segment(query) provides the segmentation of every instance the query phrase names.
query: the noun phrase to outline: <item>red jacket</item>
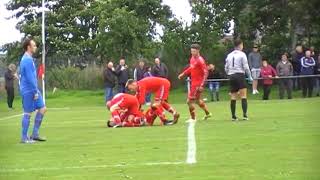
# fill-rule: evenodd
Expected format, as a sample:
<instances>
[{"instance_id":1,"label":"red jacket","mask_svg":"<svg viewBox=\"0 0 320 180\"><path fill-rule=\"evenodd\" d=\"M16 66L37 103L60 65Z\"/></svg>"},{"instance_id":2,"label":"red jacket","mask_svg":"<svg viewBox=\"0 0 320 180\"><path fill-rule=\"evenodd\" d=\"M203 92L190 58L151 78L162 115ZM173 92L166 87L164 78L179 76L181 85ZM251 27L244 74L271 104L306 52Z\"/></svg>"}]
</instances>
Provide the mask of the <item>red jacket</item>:
<instances>
[{"instance_id":1,"label":"red jacket","mask_svg":"<svg viewBox=\"0 0 320 180\"><path fill-rule=\"evenodd\" d=\"M261 70L261 77L264 78L268 78L270 76L274 77L277 76L276 70L271 66L269 65L266 67L262 67ZM273 83L272 79L264 79L263 82L264 85L272 85Z\"/></svg>"}]
</instances>

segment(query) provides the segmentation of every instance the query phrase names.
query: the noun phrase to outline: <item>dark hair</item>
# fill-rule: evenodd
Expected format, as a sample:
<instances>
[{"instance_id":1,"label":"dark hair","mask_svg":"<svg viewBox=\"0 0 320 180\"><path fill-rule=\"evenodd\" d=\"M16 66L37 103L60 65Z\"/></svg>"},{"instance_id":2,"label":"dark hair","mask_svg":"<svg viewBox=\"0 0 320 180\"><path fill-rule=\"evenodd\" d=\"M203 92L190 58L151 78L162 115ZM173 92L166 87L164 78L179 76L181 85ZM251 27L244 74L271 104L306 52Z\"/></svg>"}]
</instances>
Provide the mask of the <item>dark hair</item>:
<instances>
[{"instance_id":1,"label":"dark hair","mask_svg":"<svg viewBox=\"0 0 320 180\"><path fill-rule=\"evenodd\" d=\"M139 59L138 62L139 63L143 62L144 64L145 62L145 60L143 59Z\"/></svg>"},{"instance_id":2,"label":"dark hair","mask_svg":"<svg viewBox=\"0 0 320 180\"><path fill-rule=\"evenodd\" d=\"M283 52L285 53L282 53L281 57L285 55L288 59L289 55L287 52Z\"/></svg>"},{"instance_id":3,"label":"dark hair","mask_svg":"<svg viewBox=\"0 0 320 180\"><path fill-rule=\"evenodd\" d=\"M235 41L234 39L234 46L237 47L244 42L240 39L236 39Z\"/></svg>"},{"instance_id":4,"label":"dark hair","mask_svg":"<svg viewBox=\"0 0 320 180\"><path fill-rule=\"evenodd\" d=\"M126 88L127 87L137 81L133 79L129 79L126 84Z\"/></svg>"},{"instance_id":5,"label":"dark hair","mask_svg":"<svg viewBox=\"0 0 320 180\"><path fill-rule=\"evenodd\" d=\"M191 49L193 49L200 50L201 48L199 44L196 43L191 45Z\"/></svg>"},{"instance_id":6,"label":"dark hair","mask_svg":"<svg viewBox=\"0 0 320 180\"><path fill-rule=\"evenodd\" d=\"M151 66L146 66L145 69L145 71L148 71L149 68L151 68Z\"/></svg>"},{"instance_id":7,"label":"dark hair","mask_svg":"<svg viewBox=\"0 0 320 180\"><path fill-rule=\"evenodd\" d=\"M23 50L26 51L28 50L28 46L32 43L30 42L34 40L30 37L26 38L23 42Z\"/></svg>"}]
</instances>

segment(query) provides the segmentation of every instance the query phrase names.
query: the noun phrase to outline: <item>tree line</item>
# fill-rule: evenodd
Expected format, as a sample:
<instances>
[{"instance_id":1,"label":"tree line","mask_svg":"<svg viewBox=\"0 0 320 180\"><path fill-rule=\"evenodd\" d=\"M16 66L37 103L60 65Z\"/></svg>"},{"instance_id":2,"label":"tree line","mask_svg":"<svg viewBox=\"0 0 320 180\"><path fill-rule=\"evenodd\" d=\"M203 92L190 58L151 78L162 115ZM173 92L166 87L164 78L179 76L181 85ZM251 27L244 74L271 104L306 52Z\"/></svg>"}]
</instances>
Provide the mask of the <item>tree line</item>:
<instances>
[{"instance_id":1,"label":"tree line","mask_svg":"<svg viewBox=\"0 0 320 180\"><path fill-rule=\"evenodd\" d=\"M66 1L54 0L46 0L46 56L50 65L58 65L71 59L85 61L89 63L93 61L101 64L109 60L118 61L120 57L126 58L129 64L134 64L140 59L147 59L151 61L158 55L168 66L173 75L177 73L188 61L190 44L196 42L202 45L202 53L210 63L216 64L218 68L223 66L225 56L232 45L231 41L235 38L243 39L248 50L255 43L260 45L262 55L272 62L278 61L281 53L292 51L297 44L320 47L320 0L267 0L263 1L253 0L244 1L236 0L188 0L191 6L192 20L191 24L187 24L173 15L171 8L159 0L70 0ZM19 18L20 20L16 26L18 30L26 36L32 36L39 44L41 54L41 0L10 0L6 7L14 14L11 18ZM3 48L7 51L6 62L17 62L22 53L20 42L7 43Z\"/></svg>"}]
</instances>

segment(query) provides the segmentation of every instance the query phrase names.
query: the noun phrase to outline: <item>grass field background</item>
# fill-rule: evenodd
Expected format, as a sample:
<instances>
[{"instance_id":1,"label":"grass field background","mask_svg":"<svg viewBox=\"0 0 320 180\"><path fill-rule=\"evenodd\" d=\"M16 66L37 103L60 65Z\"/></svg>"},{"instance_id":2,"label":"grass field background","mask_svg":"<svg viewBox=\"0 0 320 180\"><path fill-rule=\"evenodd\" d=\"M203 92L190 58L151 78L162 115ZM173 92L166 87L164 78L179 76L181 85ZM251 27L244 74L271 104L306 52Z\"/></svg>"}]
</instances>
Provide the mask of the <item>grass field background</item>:
<instances>
[{"instance_id":1,"label":"grass field background","mask_svg":"<svg viewBox=\"0 0 320 180\"><path fill-rule=\"evenodd\" d=\"M230 121L229 102L224 101L207 104L214 117L207 121L198 121L196 125L197 155L198 163L193 165L185 164L187 145L187 125L184 121L188 119L188 113L185 101L185 93L181 90L177 90L171 93L170 101L182 115L181 120L177 125L169 127L154 127L109 129L105 127L109 115L103 105L103 92L77 91L59 92L55 95L49 94L47 104L49 109L42 126L41 134L47 137L48 142L29 145L19 144L20 136L20 117L10 117L21 113L20 102L19 98L15 103L17 108L13 111L8 111L2 99L0 103L0 179L111 179L164 180L185 179L189 180L208 179L241 179L245 180L250 179L258 180L263 179L320 179L320 120L319 116L320 98L304 99L260 101L261 96L250 97L249 104L249 112L250 120L246 122L241 121L234 123ZM241 116L241 106L238 102L237 107L239 116ZM227 99L227 91L221 94L223 100ZM204 115L198 111L199 117ZM277 97L274 90L273 98Z\"/></svg>"}]
</instances>

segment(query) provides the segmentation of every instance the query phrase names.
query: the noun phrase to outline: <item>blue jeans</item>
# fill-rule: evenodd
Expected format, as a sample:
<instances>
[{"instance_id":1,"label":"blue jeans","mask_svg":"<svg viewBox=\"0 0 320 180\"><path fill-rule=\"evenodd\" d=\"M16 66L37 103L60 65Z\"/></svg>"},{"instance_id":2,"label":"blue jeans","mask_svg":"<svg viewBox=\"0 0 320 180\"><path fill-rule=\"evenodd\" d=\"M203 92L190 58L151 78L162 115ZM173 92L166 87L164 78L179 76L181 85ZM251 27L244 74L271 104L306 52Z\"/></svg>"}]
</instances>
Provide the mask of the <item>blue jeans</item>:
<instances>
[{"instance_id":1,"label":"blue jeans","mask_svg":"<svg viewBox=\"0 0 320 180\"><path fill-rule=\"evenodd\" d=\"M220 83L218 82L208 82L209 90L212 92L218 92L220 87Z\"/></svg>"},{"instance_id":2,"label":"blue jeans","mask_svg":"<svg viewBox=\"0 0 320 180\"><path fill-rule=\"evenodd\" d=\"M109 87L106 87L105 90L105 100L106 102L112 99L113 97L113 88Z\"/></svg>"},{"instance_id":3,"label":"blue jeans","mask_svg":"<svg viewBox=\"0 0 320 180\"><path fill-rule=\"evenodd\" d=\"M148 93L146 96L146 100L145 98L146 103L150 103L151 101L151 93Z\"/></svg>"}]
</instances>

